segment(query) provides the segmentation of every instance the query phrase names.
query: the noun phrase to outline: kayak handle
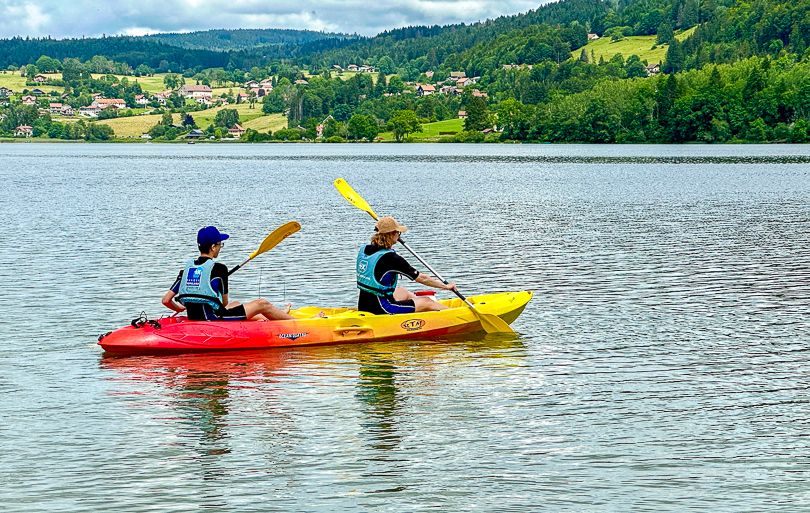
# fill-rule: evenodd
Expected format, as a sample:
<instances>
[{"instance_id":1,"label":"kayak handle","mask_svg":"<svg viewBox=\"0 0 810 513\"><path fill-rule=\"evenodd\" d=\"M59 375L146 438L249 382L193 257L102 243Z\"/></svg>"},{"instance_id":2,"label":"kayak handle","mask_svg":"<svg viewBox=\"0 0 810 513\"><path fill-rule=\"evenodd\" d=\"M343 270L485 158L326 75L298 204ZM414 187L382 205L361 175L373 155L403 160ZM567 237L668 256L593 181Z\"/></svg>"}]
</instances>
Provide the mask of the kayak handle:
<instances>
[{"instance_id":1,"label":"kayak handle","mask_svg":"<svg viewBox=\"0 0 810 513\"><path fill-rule=\"evenodd\" d=\"M350 333L356 332L358 336L363 335L373 335L373 331L371 327L365 326L350 326L346 327L340 327L333 330L334 333L338 335L345 336Z\"/></svg>"}]
</instances>

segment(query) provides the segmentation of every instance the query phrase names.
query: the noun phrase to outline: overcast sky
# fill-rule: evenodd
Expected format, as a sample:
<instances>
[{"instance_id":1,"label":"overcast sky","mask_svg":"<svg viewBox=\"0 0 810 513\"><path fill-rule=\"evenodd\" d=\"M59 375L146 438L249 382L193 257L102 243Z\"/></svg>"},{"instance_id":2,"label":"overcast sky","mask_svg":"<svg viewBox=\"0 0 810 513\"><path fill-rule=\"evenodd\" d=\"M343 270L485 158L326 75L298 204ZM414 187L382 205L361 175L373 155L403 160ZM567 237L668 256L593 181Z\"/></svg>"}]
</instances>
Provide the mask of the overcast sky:
<instances>
[{"instance_id":1,"label":"overcast sky","mask_svg":"<svg viewBox=\"0 0 810 513\"><path fill-rule=\"evenodd\" d=\"M251 0L0 0L0 38L23 36L57 38L127 34L134 35L161 32L182 32L222 28L282 28L319 30L374 35L384 30L412 25L441 25L459 22L471 22L525 12L549 0Z\"/></svg>"}]
</instances>

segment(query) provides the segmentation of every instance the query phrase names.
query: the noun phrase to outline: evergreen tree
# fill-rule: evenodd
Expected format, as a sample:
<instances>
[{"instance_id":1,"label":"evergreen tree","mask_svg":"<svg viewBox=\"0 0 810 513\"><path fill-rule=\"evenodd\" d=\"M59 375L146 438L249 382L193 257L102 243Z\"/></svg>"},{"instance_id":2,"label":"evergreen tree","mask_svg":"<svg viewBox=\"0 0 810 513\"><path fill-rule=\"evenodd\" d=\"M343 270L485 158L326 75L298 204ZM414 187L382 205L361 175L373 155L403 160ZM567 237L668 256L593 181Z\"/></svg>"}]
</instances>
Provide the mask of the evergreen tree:
<instances>
[{"instance_id":1,"label":"evergreen tree","mask_svg":"<svg viewBox=\"0 0 810 513\"><path fill-rule=\"evenodd\" d=\"M656 40L657 44L669 44L672 39L674 39L674 33L672 27L668 21L664 21L658 26L657 33L657 38Z\"/></svg>"},{"instance_id":2,"label":"evergreen tree","mask_svg":"<svg viewBox=\"0 0 810 513\"><path fill-rule=\"evenodd\" d=\"M484 99L480 97L473 97L467 102L466 109L467 116L464 122L464 131L480 131L488 127L489 123L489 115L486 103Z\"/></svg>"},{"instance_id":3,"label":"evergreen tree","mask_svg":"<svg viewBox=\"0 0 810 513\"><path fill-rule=\"evenodd\" d=\"M673 38L670 43L666 56L664 64L662 68L662 72L670 74L679 72L685 68L685 59L681 43L675 38Z\"/></svg>"},{"instance_id":4,"label":"evergreen tree","mask_svg":"<svg viewBox=\"0 0 810 513\"><path fill-rule=\"evenodd\" d=\"M579 59L581 62L588 63L589 61L588 53L585 48L583 48L580 54L580 58Z\"/></svg>"}]
</instances>

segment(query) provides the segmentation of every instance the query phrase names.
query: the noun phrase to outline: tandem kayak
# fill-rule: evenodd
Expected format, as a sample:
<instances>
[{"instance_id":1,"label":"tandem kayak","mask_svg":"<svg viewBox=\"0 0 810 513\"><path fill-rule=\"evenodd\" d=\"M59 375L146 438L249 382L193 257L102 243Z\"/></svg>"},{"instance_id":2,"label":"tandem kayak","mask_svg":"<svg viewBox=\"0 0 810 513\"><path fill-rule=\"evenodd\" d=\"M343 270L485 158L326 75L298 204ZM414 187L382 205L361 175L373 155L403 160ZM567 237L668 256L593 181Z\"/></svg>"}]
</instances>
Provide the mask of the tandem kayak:
<instances>
[{"instance_id":1,"label":"tandem kayak","mask_svg":"<svg viewBox=\"0 0 810 513\"><path fill-rule=\"evenodd\" d=\"M190 321L183 316L168 317L124 327L99 337L99 344L105 351L119 353L219 351L350 343L382 340L424 338L472 333L484 330L477 315L458 298L439 301L448 306L447 310L394 315L376 315L358 311L353 308L325 308L307 307L291 311L294 320L267 321ZM533 294L530 290L469 297L481 313L496 315L508 323L513 322L522 312ZM322 318L310 318L322 310L326 316Z\"/></svg>"}]
</instances>

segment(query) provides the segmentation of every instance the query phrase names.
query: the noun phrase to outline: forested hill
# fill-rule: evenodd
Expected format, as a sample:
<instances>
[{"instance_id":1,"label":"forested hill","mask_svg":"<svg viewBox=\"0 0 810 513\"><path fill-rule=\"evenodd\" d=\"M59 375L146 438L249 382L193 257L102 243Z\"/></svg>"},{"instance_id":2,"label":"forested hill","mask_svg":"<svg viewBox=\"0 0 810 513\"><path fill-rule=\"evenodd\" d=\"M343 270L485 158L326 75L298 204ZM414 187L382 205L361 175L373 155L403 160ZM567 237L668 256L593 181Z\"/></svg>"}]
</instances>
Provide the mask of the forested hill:
<instances>
[{"instance_id":1,"label":"forested hill","mask_svg":"<svg viewBox=\"0 0 810 513\"><path fill-rule=\"evenodd\" d=\"M412 80L421 72L454 69L477 75L483 75L507 64L538 64L548 61L560 62L570 57L562 49L566 44L573 52L588 42L581 39L591 33L615 41L634 36L657 36L657 40L646 44L667 45L670 72L699 68L708 63L731 63L757 55L769 54L775 58L782 50L801 55L810 45L810 0L563 0L525 13L476 23L429 27L411 27L384 32L372 38L323 40L306 43L292 50L295 64L315 70L327 68L334 64L367 63ZM672 35L698 27L683 44L668 44L675 40ZM269 58L281 58L281 55L264 54Z\"/></svg>"},{"instance_id":2,"label":"forested hill","mask_svg":"<svg viewBox=\"0 0 810 513\"><path fill-rule=\"evenodd\" d=\"M18 37L10 39L0 39L0 67L19 66L35 63L42 55L61 61L67 58L74 58L86 62L97 56L103 56L116 62L125 63L133 68L143 64L155 69L178 71L199 66L205 68L224 67L229 63L230 55L226 53L203 50L190 50L151 41L147 41L134 37L111 37L55 40L50 38L23 38Z\"/></svg>"},{"instance_id":3,"label":"forested hill","mask_svg":"<svg viewBox=\"0 0 810 513\"><path fill-rule=\"evenodd\" d=\"M417 26L385 31L373 37L355 40L335 39L315 41L303 44L291 51L291 56L296 57L299 64L316 68L333 64L343 65L354 62L374 61L386 56L393 60L395 66L400 67L410 64L416 68L423 67L423 61L416 61L423 56L434 68L443 62L445 56L470 50L477 45L485 44L498 38L517 36L521 45L526 43L521 36L526 30L539 25L573 29L587 37L587 32L598 32L600 36L606 29L627 24L632 26L629 32L648 35L655 34L662 20L667 17L676 17L681 3L689 0L624 0L620 2L596 0L561 0L521 14L500 17L471 24L457 24L442 26ZM576 43L574 38L563 36L558 40L571 42L571 50L575 50L586 43ZM266 53L269 58L282 58L276 53ZM655 13L648 19L644 18L650 12Z\"/></svg>"},{"instance_id":4,"label":"forested hill","mask_svg":"<svg viewBox=\"0 0 810 513\"><path fill-rule=\"evenodd\" d=\"M142 39L185 48L221 51L240 50L247 50L257 47L275 45L299 45L318 40L339 38L349 40L358 38L354 35L304 30L278 29L240 29L234 30L216 29L212 30L183 33L162 33L144 36Z\"/></svg>"}]
</instances>

